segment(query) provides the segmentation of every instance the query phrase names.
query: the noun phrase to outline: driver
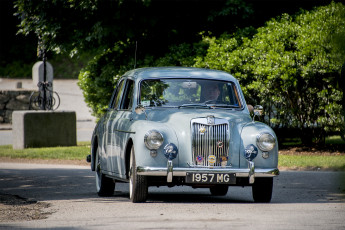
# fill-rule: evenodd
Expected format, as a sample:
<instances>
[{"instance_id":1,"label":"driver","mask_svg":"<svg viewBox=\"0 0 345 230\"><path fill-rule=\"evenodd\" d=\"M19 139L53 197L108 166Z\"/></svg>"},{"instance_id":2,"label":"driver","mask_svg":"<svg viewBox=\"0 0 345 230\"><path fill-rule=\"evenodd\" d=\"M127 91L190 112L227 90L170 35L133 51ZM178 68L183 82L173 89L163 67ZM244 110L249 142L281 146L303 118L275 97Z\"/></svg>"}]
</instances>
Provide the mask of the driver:
<instances>
[{"instance_id":1,"label":"driver","mask_svg":"<svg viewBox=\"0 0 345 230\"><path fill-rule=\"evenodd\" d=\"M212 83L208 84L205 84L202 90L202 97L203 101L212 101L217 100L220 94L220 91L217 83Z\"/></svg>"}]
</instances>

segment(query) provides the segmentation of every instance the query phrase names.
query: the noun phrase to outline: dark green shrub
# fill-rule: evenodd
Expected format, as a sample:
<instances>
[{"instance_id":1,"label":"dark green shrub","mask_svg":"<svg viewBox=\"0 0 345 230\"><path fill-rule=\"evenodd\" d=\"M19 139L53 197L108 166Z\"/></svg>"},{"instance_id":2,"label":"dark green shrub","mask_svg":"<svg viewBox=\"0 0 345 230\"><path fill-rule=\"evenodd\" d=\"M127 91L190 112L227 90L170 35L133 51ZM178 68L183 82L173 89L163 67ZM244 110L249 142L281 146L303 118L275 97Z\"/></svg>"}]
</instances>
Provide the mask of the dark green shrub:
<instances>
[{"instance_id":1,"label":"dark green shrub","mask_svg":"<svg viewBox=\"0 0 345 230\"><path fill-rule=\"evenodd\" d=\"M32 78L32 68L34 64L35 63L29 64L24 63L21 61L14 61L14 62L7 64L3 66L0 66L0 77L9 78Z\"/></svg>"},{"instance_id":2,"label":"dark green shrub","mask_svg":"<svg viewBox=\"0 0 345 230\"><path fill-rule=\"evenodd\" d=\"M133 52L134 44L127 44L119 42L111 49L105 51L91 60L85 68L79 73L79 85L83 91L86 103L92 110L93 115L99 118L104 114L108 105L111 95L118 80L125 72L134 68L134 55L130 56ZM162 57L156 59L148 53L143 57L137 60L136 67L139 68L151 66L190 66L194 64L194 56L207 50L203 48L205 42L201 42L192 45L186 44L175 45L171 46L168 53Z\"/></svg>"},{"instance_id":3,"label":"dark green shrub","mask_svg":"<svg viewBox=\"0 0 345 230\"><path fill-rule=\"evenodd\" d=\"M343 96L343 90L338 83L340 76L341 67L344 62L345 50L338 47L337 42L341 36L345 41L345 6L340 3L332 3L328 6L321 7L309 12L304 12L294 17L285 14L281 18L271 20L263 27L259 28L257 34L251 39L231 36L218 38L204 38L210 45L206 56L197 60L196 66L224 70L229 72L238 78L243 88L244 93L251 103L264 104L270 115L269 122L273 127L281 127L298 128L304 143L310 143L313 136L315 142L322 142L326 132L340 131L340 127L344 124L341 101Z\"/></svg>"},{"instance_id":4,"label":"dark green shrub","mask_svg":"<svg viewBox=\"0 0 345 230\"><path fill-rule=\"evenodd\" d=\"M333 3L328 6L318 8L309 12L303 12L296 16L283 15L279 18L270 20L265 26L258 29L248 28L241 30L234 34L224 34L218 38L204 36L200 42L192 44L185 43L171 46L167 54L159 58L148 53L137 62L137 67L154 66L191 66L223 70L229 72L239 79L248 102L252 104L261 104L265 106L268 116L268 123L275 128L286 128L299 130L304 143L310 143L314 137L314 142L322 142L326 133L338 132L344 124L342 101L344 88L342 88L340 75L341 67L345 61L345 49L343 43L345 39L345 6L340 3ZM117 80L123 73L133 68L134 64L133 57L126 54L133 54L133 44L117 43L114 47L95 57L79 75L79 84L84 92L85 99L95 115L99 117L104 113Z\"/></svg>"},{"instance_id":5,"label":"dark green shrub","mask_svg":"<svg viewBox=\"0 0 345 230\"><path fill-rule=\"evenodd\" d=\"M84 97L87 104L92 110L92 114L97 117L100 117L105 111L109 102L110 98L118 79L128 70L133 69L134 62L132 57L128 57L124 55L126 52L129 53L127 44L121 43L119 42L111 49L106 50L101 54L94 57L88 64L79 74L79 80L78 84L83 91Z\"/></svg>"}]
</instances>

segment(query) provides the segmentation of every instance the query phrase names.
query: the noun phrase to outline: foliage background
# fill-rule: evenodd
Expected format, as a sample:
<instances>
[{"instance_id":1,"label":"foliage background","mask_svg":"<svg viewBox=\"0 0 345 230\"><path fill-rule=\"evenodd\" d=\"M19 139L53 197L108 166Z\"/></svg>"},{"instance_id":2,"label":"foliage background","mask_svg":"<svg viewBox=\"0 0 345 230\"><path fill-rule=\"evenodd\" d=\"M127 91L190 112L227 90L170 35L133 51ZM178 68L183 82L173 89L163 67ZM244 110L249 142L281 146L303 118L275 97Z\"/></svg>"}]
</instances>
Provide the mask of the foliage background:
<instances>
[{"instance_id":1,"label":"foliage background","mask_svg":"<svg viewBox=\"0 0 345 230\"><path fill-rule=\"evenodd\" d=\"M262 104L268 111L268 117L267 121L272 126L278 128L295 128L301 131L302 142L307 143L315 142L322 143L326 133L339 131L344 121L344 117L342 116L343 80L340 75L342 66L345 61L345 50L339 48L338 41L341 37L345 41L345 7L340 3L331 3L330 5L310 11L305 11L295 16L284 14L279 18L268 21L264 27L260 27L252 38L244 37L239 38L228 34L223 34L220 38L210 37L203 38L209 45L206 57L198 57L195 66L223 70L234 74L239 80L243 88L246 97L254 104Z\"/></svg>"},{"instance_id":2,"label":"foliage background","mask_svg":"<svg viewBox=\"0 0 345 230\"><path fill-rule=\"evenodd\" d=\"M239 79L248 102L255 104L263 104L268 111L266 120L272 127L299 130L304 143L322 143L327 133L344 131L344 80L341 74L341 67L344 62L344 5L339 1L334 2L323 0L312 1L226 0L213 1L199 0L188 1L172 0L164 1L154 0L132 1L112 0L106 1L98 0L38 1L16 0L15 5L15 13L20 32L36 43L28 49L29 55L15 48L11 49L1 46L1 60L0 76L18 77L25 74L29 75L28 62L33 59L32 50L37 43L37 37L43 42L49 54L48 58L56 68L55 75L59 77L71 76L75 77L81 68L79 75L79 85L83 90L86 102L91 107L94 114L99 117L103 114L117 80L124 72L135 67L180 65L219 69L230 72ZM1 9L11 9L12 1L3 1ZM134 59L134 51L138 44L136 65ZM329 5L316 9L312 7L320 5ZM11 36L1 37L9 42Z\"/></svg>"},{"instance_id":3,"label":"foliage background","mask_svg":"<svg viewBox=\"0 0 345 230\"><path fill-rule=\"evenodd\" d=\"M240 28L251 26L255 28L262 26L266 21L283 13L293 14L302 9L309 10L316 6L329 4L332 0L242 0L218 0L214 1L202 0L125 0L54 0L50 1L32 0L0 0L0 23L2 31L0 38L0 77L13 78L31 78L31 69L34 63L39 60L37 56L38 33L43 34L45 38L49 38L49 48L54 51L48 52L48 61L54 64L56 78L77 78L79 70L86 65L88 61L105 50L112 47L118 42L130 42L132 46L131 56L134 52L134 41L138 41L138 60L149 51L154 57L163 55L168 51L170 46L183 43L192 44L200 40L200 32L204 31L213 35L218 36L225 32L231 33ZM20 28L24 33L16 34ZM62 53L59 57L55 51ZM73 54L73 58L68 56Z\"/></svg>"}]
</instances>

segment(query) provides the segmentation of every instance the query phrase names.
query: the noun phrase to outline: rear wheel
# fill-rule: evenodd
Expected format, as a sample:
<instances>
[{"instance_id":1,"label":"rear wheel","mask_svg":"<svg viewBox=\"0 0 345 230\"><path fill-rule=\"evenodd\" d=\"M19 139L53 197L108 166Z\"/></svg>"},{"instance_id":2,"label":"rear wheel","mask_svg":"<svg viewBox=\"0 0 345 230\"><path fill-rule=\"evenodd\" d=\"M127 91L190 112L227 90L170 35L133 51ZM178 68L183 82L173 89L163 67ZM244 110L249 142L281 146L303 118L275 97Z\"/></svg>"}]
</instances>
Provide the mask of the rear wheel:
<instances>
[{"instance_id":1,"label":"rear wheel","mask_svg":"<svg viewBox=\"0 0 345 230\"><path fill-rule=\"evenodd\" d=\"M130 165L129 182L130 200L134 203L145 202L147 198L148 194L148 188L147 179L145 176L137 175L137 171L135 157L134 147L133 146L131 150L130 161Z\"/></svg>"},{"instance_id":2,"label":"rear wheel","mask_svg":"<svg viewBox=\"0 0 345 230\"><path fill-rule=\"evenodd\" d=\"M114 192L115 187L115 183L113 179L106 177L101 171L100 160L99 153L99 149L98 147L96 154L95 166L96 176L95 174L96 180L96 189L99 196L112 196Z\"/></svg>"},{"instance_id":3,"label":"rear wheel","mask_svg":"<svg viewBox=\"0 0 345 230\"><path fill-rule=\"evenodd\" d=\"M225 196L227 194L228 190L228 186L226 185L217 185L213 187L210 187L210 191L212 195L217 196Z\"/></svg>"},{"instance_id":4,"label":"rear wheel","mask_svg":"<svg viewBox=\"0 0 345 230\"><path fill-rule=\"evenodd\" d=\"M253 198L255 202L267 203L271 201L273 188L273 178L255 178L255 181L252 187L252 192Z\"/></svg>"}]
</instances>

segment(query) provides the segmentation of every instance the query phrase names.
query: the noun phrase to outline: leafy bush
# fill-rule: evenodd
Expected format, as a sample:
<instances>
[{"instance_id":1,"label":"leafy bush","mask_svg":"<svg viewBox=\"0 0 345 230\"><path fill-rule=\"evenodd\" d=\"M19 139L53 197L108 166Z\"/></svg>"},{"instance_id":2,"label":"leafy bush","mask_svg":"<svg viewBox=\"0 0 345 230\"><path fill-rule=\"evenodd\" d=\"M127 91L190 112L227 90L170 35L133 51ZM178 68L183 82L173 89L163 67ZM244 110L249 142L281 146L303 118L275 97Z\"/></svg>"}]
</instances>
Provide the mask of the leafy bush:
<instances>
[{"instance_id":1,"label":"leafy bush","mask_svg":"<svg viewBox=\"0 0 345 230\"><path fill-rule=\"evenodd\" d=\"M77 79L81 69L86 66L90 59L94 58L93 57L92 53L85 53L84 51L84 53L76 55L72 57L68 55L64 54L56 54L52 56L53 57L48 59L48 60L52 65L54 69L54 79Z\"/></svg>"},{"instance_id":2,"label":"leafy bush","mask_svg":"<svg viewBox=\"0 0 345 230\"><path fill-rule=\"evenodd\" d=\"M326 133L339 131L344 124L344 119L342 101L344 89L340 72L344 62L345 50L343 43L345 36L345 6L340 3L332 3L327 6L317 8L309 12L303 12L295 16L283 15L279 18L268 21L265 26L257 29L247 28L240 30L234 34L224 34L217 38L204 35L200 42L192 44L185 43L171 46L168 53L159 58L148 53L137 63L137 67L154 66L191 66L223 70L232 73L240 82L247 100L251 104L263 104L267 110L269 124L276 128L290 128L294 130L299 129L303 143L310 143L315 136L315 142L322 142ZM92 108L93 114L99 117L104 113L117 80L125 72L133 68L134 63L133 57L125 56L134 52L128 48L134 45L129 43L118 43L112 48L95 57L79 75L79 84L83 91L87 104Z\"/></svg>"},{"instance_id":3,"label":"leafy bush","mask_svg":"<svg viewBox=\"0 0 345 230\"><path fill-rule=\"evenodd\" d=\"M259 28L257 34L251 39L231 36L218 38L205 37L204 40L210 44L206 56L197 60L196 66L228 71L237 77L243 87L244 93L251 103L260 103L269 109L269 123L276 127L291 127L300 129L304 143L309 143L314 135L316 142L322 142L326 132L339 131L344 122L344 118L341 114L342 108L341 101L344 93L339 84L341 67L344 62L345 49L339 49L335 41L341 37L344 42L345 20L345 7L340 3L332 3L328 6L321 7L309 12L304 12L294 17L284 14L280 18L271 20L263 27Z\"/></svg>"},{"instance_id":4,"label":"leafy bush","mask_svg":"<svg viewBox=\"0 0 345 230\"><path fill-rule=\"evenodd\" d=\"M3 65L5 66L0 66L0 77L11 78L32 78L32 67L34 63L32 64L27 64L20 61L14 61L14 62L7 64Z\"/></svg>"},{"instance_id":5,"label":"leafy bush","mask_svg":"<svg viewBox=\"0 0 345 230\"><path fill-rule=\"evenodd\" d=\"M84 69L82 69L79 75L79 79L78 84L83 91L84 97L87 104L92 110L92 114L97 117L102 116L105 112L111 96L118 79L128 70L132 68L134 64L132 57L127 57L125 54L128 49L128 44L120 42L116 43L114 47L105 51L101 54L94 57L88 64Z\"/></svg>"},{"instance_id":6,"label":"leafy bush","mask_svg":"<svg viewBox=\"0 0 345 230\"><path fill-rule=\"evenodd\" d=\"M93 115L97 117L101 117L107 109L110 98L119 78L127 71L133 69L134 64L134 60L133 56L126 56L126 54L133 54L132 47L135 47L130 42L126 43L119 42L111 49L105 51L91 60L85 68L80 72L78 84L83 91L84 97L87 104L92 110ZM206 51L204 42L200 42L192 45L185 43L171 46L168 53L162 57L154 59L153 56L148 53L144 57L137 61L136 65L138 68L152 66L190 66L194 64L194 56Z\"/></svg>"}]
</instances>

